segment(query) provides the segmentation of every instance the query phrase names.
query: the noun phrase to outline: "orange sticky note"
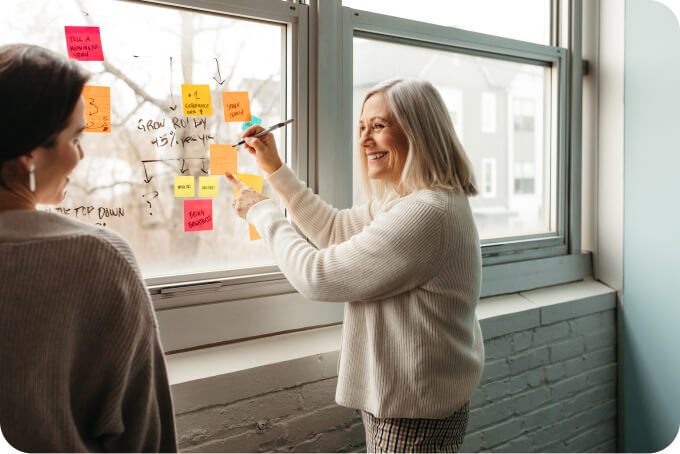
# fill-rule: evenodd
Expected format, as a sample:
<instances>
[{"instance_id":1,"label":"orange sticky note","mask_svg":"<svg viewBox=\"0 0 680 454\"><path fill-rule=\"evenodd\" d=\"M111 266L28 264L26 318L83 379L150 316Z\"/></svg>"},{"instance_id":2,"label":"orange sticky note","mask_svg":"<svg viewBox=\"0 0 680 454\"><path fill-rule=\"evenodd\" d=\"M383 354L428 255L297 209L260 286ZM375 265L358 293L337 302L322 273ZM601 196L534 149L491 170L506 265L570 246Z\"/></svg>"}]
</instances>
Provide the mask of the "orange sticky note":
<instances>
[{"instance_id":1,"label":"orange sticky note","mask_svg":"<svg viewBox=\"0 0 680 454\"><path fill-rule=\"evenodd\" d=\"M236 173L235 175L238 180L257 191L257 192L262 193L263 187L263 181L264 177L259 175L245 174ZM236 195L238 191L235 188L234 195Z\"/></svg>"},{"instance_id":2,"label":"orange sticky note","mask_svg":"<svg viewBox=\"0 0 680 454\"><path fill-rule=\"evenodd\" d=\"M231 145L217 144L210 144L210 175L224 175L226 170L227 171L235 175L237 171L237 148Z\"/></svg>"},{"instance_id":3,"label":"orange sticky note","mask_svg":"<svg viewBox=\"0 0 680 454\"><path fill-rule=\"evenodd\" d=\"M100 28L88 26L65 26L65 34L68 53L69 57L81 61L103 61L104 59L100 35Z\"/></svg>"},{"instance_id":4,"label":"orange sticky note","mask_svg":"<svg viewBox=\"0 0 680 454\"><path fill-rule=\"evenodd\" d=\"M225 122L251 121L251 117L248 92L243 91L243 92L222 92L224 114Z\"/></svg>"},{"instance_id":5,"label":"orange sticky note","mask_svg":"<svg viewBox=\"0 0 680 454\"><path fill-rule=\"evenodd\" d=\"M181 84L182 96L182 100L184 116L207 116L212 115L212 109L210 87L208 84Z\"/></svg>"},{"instance_id":6,"label":"orange sticky note","mask_svg":"<svg viewBox=\"0 0 680 454\"><path fill-rule=\"evenodd\" d=\"M254 225L249 223L249 227L250 241L254 241L260 239L261 239L261 237L256 229Z\"/></svg>"},{"instance_id":7,"label":"orange sticky note","mask_svg":"<svg viewBox=\"0 0 680 454\"><path fill-rule=\"evenodd\" d=\"M213 230L213 222L212 199L198 199L194 200L184 200L184 232L196 231Z\"/></svg>"},{"instance_id":8,"label":"orange sticky note","mask_svg":"<svg viewBox=\"0 0 680 454\"><path fill-rule=\"evenodd\" d=\"M84 131L88 132L111 133L110 94L110 87L104 86L93 86L85 85L82 94L85 104L85 108L84 112L86 127Z\"/></svg>"}]
</instances>

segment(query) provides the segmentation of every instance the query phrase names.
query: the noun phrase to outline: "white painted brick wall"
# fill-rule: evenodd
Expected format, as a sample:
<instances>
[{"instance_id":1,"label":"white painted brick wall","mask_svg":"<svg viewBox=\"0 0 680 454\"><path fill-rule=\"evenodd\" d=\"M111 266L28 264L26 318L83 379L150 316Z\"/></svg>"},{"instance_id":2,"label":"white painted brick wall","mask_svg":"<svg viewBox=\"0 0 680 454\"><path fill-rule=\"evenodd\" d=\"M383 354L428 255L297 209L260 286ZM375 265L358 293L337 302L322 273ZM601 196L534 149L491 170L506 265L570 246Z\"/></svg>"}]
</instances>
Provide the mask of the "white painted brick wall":
<instances>
[{"instance_id":1,"label":"white painted brick wall","mask_svg":"<svg viewBox=\"0 0 680 454\"><path fill-rule=\"evenodd\" d=\"M512 313L506 325L498 316L481 326L495 337L485 337L486 365L480 385L471 398L471 415L462 452L612 452L616 450L616 317L613 305L594 304L593 314L581 306L571 313L566 302L537 313L531 312L529 320ZM293 361L282 369L258 368L233 379L250 381L247 392L234 392L233 399L215 397L214 404L202 393L199 407L193 403L198 400L189 396L202 387L201 380L187 387L172 387L178 404L177 425L180 449L189 452L365 452L364 431L359 412L335 405L334 398L337 377L328 374L338 355ZM231 385L211 383L204 388L214 394L230 394ZM315 368L319 363L323 373L310 373L306 380L304 370ZM290 375L289 383L276 381L280 375ZM258 392L258 381L263 383L262 392Z\"/></svg>"}]
</instances>

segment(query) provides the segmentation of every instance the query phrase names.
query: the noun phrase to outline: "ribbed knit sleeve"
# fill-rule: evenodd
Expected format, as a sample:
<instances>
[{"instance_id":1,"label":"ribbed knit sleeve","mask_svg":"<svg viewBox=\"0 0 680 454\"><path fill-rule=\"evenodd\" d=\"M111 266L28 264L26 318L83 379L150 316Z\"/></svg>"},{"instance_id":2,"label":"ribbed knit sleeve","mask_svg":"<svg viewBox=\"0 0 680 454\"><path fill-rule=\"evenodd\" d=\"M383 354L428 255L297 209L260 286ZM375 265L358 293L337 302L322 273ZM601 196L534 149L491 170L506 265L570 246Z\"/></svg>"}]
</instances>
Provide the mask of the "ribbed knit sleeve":
<instances>
[{"instance_id":1,"label":"ribbed knit sleeve","mask_svg":"<svg viewBox=\"0 0 680 454\"><path fill-rule=\"evenodd\" d=\"M301 182L289 167L284 165L266 177L272 188L278 193L287 208L294 223L310 241L319 248L325 248L331 244L335 244L345 241L362 230L366 226L372 222L375 215L376 208L375 204L365 204L342 210L333 207L324 201Z\"/></svg>"},{"instance_id":2,"label":"ribbed knit sleeve","mask_svg":"<svg viewBox=\"0 0 680 454\"><path fill-rule=\"evenodd\" d=\"M35 212L0 213L0 348L0 423L7 440L18 449L31 452L133 452L176 451L174 416L163 351L161 346L152 304L132 252L124 239L111 231L86 225L58 214Z\"/></svg>"},{"instance_id":3,"label":"ribbed knit sleeve","mask_svg":"<svg viewBox=\"0 0 680 454\"><path fill-rule=\"evenodd\" d=\"M342 302L346 301L382 299L405 292L421 284L438 273L442 255L441 228L444 222L444 212L414 199L405 199L390 210L377 215L371 224L346 241L319 250L310 245L294 229L274 202L270 200L262 201L249 209L246 220L255 225L272 252L278 265L291 283L303 296L313 300ZM317 203L309 208L314 212Z\"/></svg>"},{"instance_id":4,"label":"ribbed knit sleeve","mask_svg":"<svg viewBox=\"0 0 680 454\"><path fill-rule=\"evenodd\" d=\"M115 278L109 282L107 300L113 303L99 332L108 334L108 345L103 345L102 360L96 365L105 379L101 386L110 390L103 396L102 409L92 433L104 451L115 452L177 452L172 402L163 351L159 338L156 321L148 293L142 279L134 256L126 241L109 231L101 230L101 234L107 237L103 247L114 245L108 265L117 268L114 274Z\"/></svg>"}]
</instances>

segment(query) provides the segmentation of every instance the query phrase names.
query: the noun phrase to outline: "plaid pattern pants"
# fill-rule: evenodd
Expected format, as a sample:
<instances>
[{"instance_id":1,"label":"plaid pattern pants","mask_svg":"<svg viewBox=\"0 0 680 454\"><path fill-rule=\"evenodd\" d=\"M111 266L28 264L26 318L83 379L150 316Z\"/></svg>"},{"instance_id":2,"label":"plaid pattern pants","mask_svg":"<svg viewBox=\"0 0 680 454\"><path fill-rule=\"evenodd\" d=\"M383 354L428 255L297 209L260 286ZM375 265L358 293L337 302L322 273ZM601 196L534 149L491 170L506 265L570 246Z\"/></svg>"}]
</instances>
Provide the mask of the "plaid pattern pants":
<instances>
[{"instance_id":1,"label":"plaid pattern pants","mask_svg":"<svg viewBox=\"0 0 680 454\"><path fill-rule=\"evenodd\" d=\"M469 403L467 403L449 417L438 419L379 418L365 411L361 412L366 434L366 445L368 453L384 453L395 452L399 453L438 452L458 452L464 438L467 426L469 414Z\"/></svg>"}]
</instances>

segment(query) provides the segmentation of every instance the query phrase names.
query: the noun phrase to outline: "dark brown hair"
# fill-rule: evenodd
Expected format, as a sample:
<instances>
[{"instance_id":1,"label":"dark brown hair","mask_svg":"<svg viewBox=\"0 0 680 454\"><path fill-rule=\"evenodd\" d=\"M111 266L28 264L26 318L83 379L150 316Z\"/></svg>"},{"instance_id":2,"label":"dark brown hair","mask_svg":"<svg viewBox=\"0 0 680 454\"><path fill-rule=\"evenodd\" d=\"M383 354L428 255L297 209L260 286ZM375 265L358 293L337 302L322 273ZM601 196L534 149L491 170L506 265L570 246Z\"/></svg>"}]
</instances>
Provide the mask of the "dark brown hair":
<instances>
[{"instance_id":1,"label":"dark brown hair","mask_svg":"<svg viewBox=\"0 0 680 454\"><path fill-rule=\"evenodd\" d=\"M3 140L0 144L0 166L5 162L26 154L40 146L52 147L57 136L67 126L68 120L78 101L89 75L78 63L47 49L38 46L25 44L0 45L0 136Z\"/></svg>"}]
</instances>

